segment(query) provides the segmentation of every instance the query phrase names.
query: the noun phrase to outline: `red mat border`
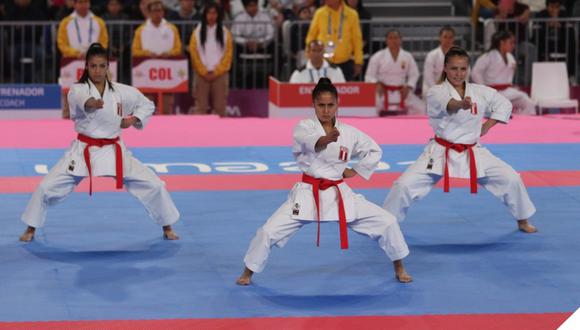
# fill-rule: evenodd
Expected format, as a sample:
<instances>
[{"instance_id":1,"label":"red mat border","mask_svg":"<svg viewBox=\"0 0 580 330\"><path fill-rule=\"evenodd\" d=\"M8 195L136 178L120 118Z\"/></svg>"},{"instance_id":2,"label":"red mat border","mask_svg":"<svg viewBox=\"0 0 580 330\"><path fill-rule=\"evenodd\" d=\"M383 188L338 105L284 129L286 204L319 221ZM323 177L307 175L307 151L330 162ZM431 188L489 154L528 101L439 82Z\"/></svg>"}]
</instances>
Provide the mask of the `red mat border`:
<instances>
[{"instance_id":1,"label":"red mat border","mask_svg":"<svg viewBox=\"0 0 580 330\"><path fill-rule=\"evenodd\" d=\"M511 314L473 314L439 315L387 316L351 316L329 317L286 317L246 318L196 319L137 320L113 320L26 322L0 322L0 329L31 329L35 330L54 329L146 329L275 329L279 330L288 329L330 329L334 330L347 329L374 329L435 330L513 330L517 329L538 330L557 329L573 312L557 313Z\"/></svg>"},{"instance_id":2,"label":"red mat border","mask_svg":"<svg viewBox=\"0 0 580 330\"><path fill-rule=\"evenodd\" d=\"M290 190L294 183L300 180L300 174L267 174L213 175L162 175L161 177L165 182L169 191L229 191L252 190ZM520 173L527 187L555 187L580 186L580 170L571 170L569 171L525 171ZM13 193L32 193L43 178L39 176L31 176L27 177L0 177L0 193L8 194ZM352 188L364 189L371 188L389 188L401 174L400 172L391 172L387 173L376 173L369 182L359 177L354 178L347 181ZM93 191L108 192L117 191L111 178L100 178L94 178L93 185ZM469 187L467 179L451 179L451 187ZM80 192L88 192L88 180L84 180L75 191ZM441 182L437 185L441 187Z\"/></svg>"}]
</instances>

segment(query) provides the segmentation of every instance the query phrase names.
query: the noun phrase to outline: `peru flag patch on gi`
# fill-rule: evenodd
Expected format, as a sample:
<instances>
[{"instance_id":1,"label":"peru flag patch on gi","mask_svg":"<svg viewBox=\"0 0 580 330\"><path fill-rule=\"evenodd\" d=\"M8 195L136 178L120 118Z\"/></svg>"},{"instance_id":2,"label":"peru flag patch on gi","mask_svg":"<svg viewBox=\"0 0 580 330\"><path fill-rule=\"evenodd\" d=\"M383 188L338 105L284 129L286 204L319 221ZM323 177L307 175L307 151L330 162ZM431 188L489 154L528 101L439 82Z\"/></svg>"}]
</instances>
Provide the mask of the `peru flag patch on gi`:
<instances>
[{"instance_id":1,"label":"peru flag patch on gi","mask_svg":"<svg viewBox=\"0 0 580 330\"><path fill-rule=\"evenodd\" d=\"M346 161L344 162L348 161L348 148L344 146L340 146L339 156L339 160Z\"/></svg>"}]
</instances>

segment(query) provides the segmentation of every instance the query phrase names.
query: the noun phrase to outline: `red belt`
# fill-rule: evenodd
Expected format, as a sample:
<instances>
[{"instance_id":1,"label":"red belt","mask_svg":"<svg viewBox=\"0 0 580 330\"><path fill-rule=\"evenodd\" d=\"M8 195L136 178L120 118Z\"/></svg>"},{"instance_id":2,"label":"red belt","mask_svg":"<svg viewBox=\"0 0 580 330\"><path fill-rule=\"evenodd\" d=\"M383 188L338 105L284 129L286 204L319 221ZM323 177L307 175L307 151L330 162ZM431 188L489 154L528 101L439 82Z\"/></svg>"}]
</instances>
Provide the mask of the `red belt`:
<instances>
[{"instance_id":1,"label":"red belt","mask_svg":"<svg viewBox=\"0 0 580 330\"><path fill-rule=\"evenodd\" d=\"M320 238L320 211L319 190L325 190L331 187L336 187L338 199L339 229L340 235L341 249L348 249L348 244L347 225L344 205L340 190L338 186L343 180L338 180L334 181L321 178L315 178L304 173L301 181L312 185L313 194L317 210L318 231L317 232L317 246L319 246Z\"/></svg>"},{"instance_id":2,"label":"red belt","mask_svg":"<svg viewBox=\"0 0 580 330\"><path fill-rule=\"evenodd\" d=\"M399 91L399 93L404 86L398 86L388 85L382 84L382 85L384 92L384 110L388 112L389 106L389 91ZM399 105L401 111L405 109L405 101L401 94Z\"/></svg>"},{"instance_id":3,"label":"red belt","mask_svg":"<svg viewBox=\"0 0 580 330\"><path fill-rule=\"evenodd\" d=\"M494 84L496 85L491 85L489 86L499 91L505 90L506 89L512 87L512 84Z\"/></svg>"},{"instance_id":4,"label":"red belt","mask_svg":"<svg viewBox=\"0 0 580 330\"><path fill-rule=\"evenodd\" d=\"M470 171L470 187L473 194L477 193L477 171L474 153L472 148L476 144L456 144L435 136L435 141L439 144L445 147L445 153L444 186L444 192L449 192L449 180L448 159L448 155L450 148L458 152L463 152L467 149L469 153Z\"/></svg>"},{"instance_id":5,"label":"red belt","mask_svg":"<svg viewBox=\"0 0 580 330\"><path fill-rule=\"evenodd\" d=\"M101 147L114 144L116 152L116 189L123 189L123 165L122 152L120 144L118 143L119 137L111 139L98 139L89 137L85 135L79 133L77 137L79 141L86 143L84 150L84 157L87 167L89 174L90 185L89 190L89 194L92 195L92 169L90 161L90 153L89 148L94 146L97 147Z\"/></svg>"}]
</instances>

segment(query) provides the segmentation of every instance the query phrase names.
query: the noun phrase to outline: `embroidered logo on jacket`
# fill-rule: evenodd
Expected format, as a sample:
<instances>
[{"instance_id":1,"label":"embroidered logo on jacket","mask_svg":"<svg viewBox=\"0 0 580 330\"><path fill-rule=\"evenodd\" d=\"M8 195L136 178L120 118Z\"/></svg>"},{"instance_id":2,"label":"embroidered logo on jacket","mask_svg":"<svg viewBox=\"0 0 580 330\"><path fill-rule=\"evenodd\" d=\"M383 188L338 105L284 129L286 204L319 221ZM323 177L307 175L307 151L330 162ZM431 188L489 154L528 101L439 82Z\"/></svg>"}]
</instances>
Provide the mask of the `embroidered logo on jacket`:
<instances>
[{"instance_id":1,"label":"embroidered logo on jacket","mask_svg":"<svg viewBox=\"0 0 580 330\"><path fill-rule=\"evenodd\" d=\"M299 203L295 203L293 208L292 211L293 215L299 215L299 211L300 207Z\"/></svg>"},{"instance_id":2,"label":"embroidered logo on jacket","mask_svg":"<svg viewBox=\"0 0 580 330\"><path fill-rule=\"evenodd\" d=\"M349 150L348 148L344 146L340 146L339 156L339 160L346 161L344 162L348 161L348 154Z\"/></svg>"},{"instance_id":3,"label":"embroidered logo on jacket","mask_svg":"<svg viewBox=\"0 0 580 330\"><path fill-rule=\"evenodd\" d=\"M68 169L70 171L74 171L75 163L74 159L73 161L72 159L69 164Z\"/></svg>"},{"instance_id":4,"label":"embroidered logo on jacket","mask_svg":"<svg viewBox=\"0 0 580 330\"><path fill-rule=\"evenodd\" d=\"M471 114L477 115L478 112L477 107L477 103L474 102L472 105L471 110Z\"/></svg>"}]
</instances>

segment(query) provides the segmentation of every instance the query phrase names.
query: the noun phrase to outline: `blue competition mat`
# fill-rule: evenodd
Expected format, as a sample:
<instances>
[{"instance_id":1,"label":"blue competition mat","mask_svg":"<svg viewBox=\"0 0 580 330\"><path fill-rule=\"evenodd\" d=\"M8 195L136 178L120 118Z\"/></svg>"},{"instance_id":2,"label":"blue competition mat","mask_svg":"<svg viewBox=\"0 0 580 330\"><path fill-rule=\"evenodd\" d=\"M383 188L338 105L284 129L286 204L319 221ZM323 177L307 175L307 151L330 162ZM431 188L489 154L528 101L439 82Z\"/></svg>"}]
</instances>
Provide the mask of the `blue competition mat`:
<instances>
[{"instance_id":1,"label":"blue competition mat","mask_svg":"<svg viewBox=\"0 0 580 330\"><path fill-rule=\"evenodd\" d=\"M171 164L167 167L168 172L159 174L238 174L245 173L249 174L262 173L287 173L291 170L293 160L290 147L224 147L222 148L130 148L134 155L144 163L155 164ZM540 170L580 170L580 144L503 144L501 145L486 145L493 153L519 171ZM43 165L49 168L53 165L62 157L64 150L54 149L2 149L0 160L0 176L23 176L40 175L35 169L35 165ZM420 155L424 147L423 145L382 145L383 155L382 160L387 166L379 172L388 171L401 172ZM209 171L201 170L202 166L209 167ZM243 165L236 169L232 169L233 165ZM238 164L243 161L247 164Z\"/></svg>"}]
</instances>

